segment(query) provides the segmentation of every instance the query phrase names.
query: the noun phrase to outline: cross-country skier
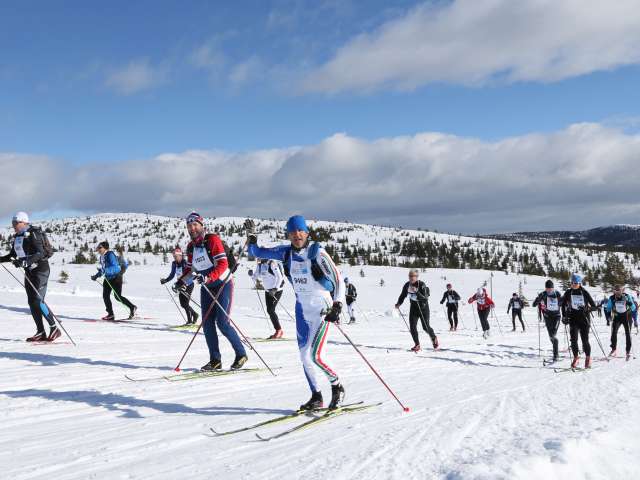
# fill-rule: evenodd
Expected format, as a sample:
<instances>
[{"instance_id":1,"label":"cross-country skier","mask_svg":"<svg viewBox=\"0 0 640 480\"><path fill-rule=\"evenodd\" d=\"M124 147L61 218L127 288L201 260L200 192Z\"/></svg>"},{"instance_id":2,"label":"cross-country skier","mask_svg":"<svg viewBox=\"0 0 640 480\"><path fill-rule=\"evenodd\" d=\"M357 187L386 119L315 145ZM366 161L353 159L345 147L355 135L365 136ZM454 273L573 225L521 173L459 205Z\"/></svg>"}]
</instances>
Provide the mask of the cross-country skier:
<instances>
[{"instance_id":1,"label":"cross-country skier","mask_svg":"<svg viewBox=\"0 0 640 480\"><path fill-rule=\"evenodd\" d=\"M101 241L96 248L100 256L100 266L96 274L92 275L91 278L94 282L104 274L105 280L102 285L103 289L103 300L106 308L107 314L102 320L111 321L115 319L112 303L110 298L112 290L115 298L129 309L129 319L133 319L138 308L122 295L123 279L122 272L122 268L115 252L109 249L109 245L108 241Z\"/></svg>"},{"instance_id":2,"label":"cross-country skier","mask_svg":"<svg viewBox=\"0 0 640 480\"><path fill-rule=\"evenodd\" d=\"M610 327L611 318L612 314L608 307L608 297L606 297L599 303L601 303L606 321L606 325Z\"/></svg>"},{"instance_id":3,"label":"cross-country skier","mask_svg":"<svg viewBox=\"0 0 640 480\"><path fill-rule=\"evenodd\" d=\"M419 279L419 274L417 269L411 269L409 272L409 281L405 283L395 306L398 310L408 295L410 302L410 310L409 314L410 332L414 342L414 346L410 351L417 352L421 350L417 326L418 320L420 320L422 327L430 337L435 350L440 346L436 335L429 322L430 318L430 313L428 300L430 295L430 291L426 284Z\"/></svg>"},{"instance_id":4,"label":"cross-country skier","mask_svg":"<svg viewBox=\"0 0 640 480\"><path fill-rule=\"evenodd\" d=\"M323 407L323 397L315 375L314 366L319 368L327 377L331 385L332 395L329 409L336 409L343 400L345 391L336 372L330 368L322 357L330 323L339 322L344 294L344 283L330 256L320 244L310 241L306 220L301 215L294 215L287 221L286 230L290 243L270 248L257 246L257 237L254 233L254 223L250 219L245 222L249 244L249 254L259 258L268 258L282 262L286 275L294 290L296 297L296 318L297 340L304 371L312 395L309 401L299 407L303 410L314 410Z\"/></svg>"},{"instance_id":5,"label":"cross-country skier","mask_svg":"<svg viewBox=\"0 0 640 480\"><path fill-rule=\"evenodd\" d=\"M468 300L469 305L476 301L477 305L477 310L483 332L483 338L488 338L490 333L490 327L488 319L491 310L495 305L493 301L489 296L485 288L479 288L475 294Z\"/></svg>"},{"instance_id":6,"label":"cross-country skier","mask_svg":"<svg viewBox=\"0 0 640 480\"><path fill-rule=\"evenodd\" d=\"M13 216L12 223L15 234L11 251L0 258L1 263L11 262L18 268L24 269L26 279L32 283L33 287L25 280L25 286L29 307L37 329L34 335L25 340L29 342L42 341L54 341L62 334L55 323L53 316L44 303L44 299L46 295L50 269L48 261L48 254L45 247L45 236L41 229L30 224L28 215L24 212L18 212ZM46 334L43 322L43 315L50 327L50 334Z\"/></svg>"},{"instance_id":7,"label":"cross-country skier","mask_svg":"<svg viewBox=\"0 0 640 480\"><path fill-rule=\"evenodd\" d=\"M626 359L629 360L632 346L630 319L633 311L637 310L635 303L630 295L625 293L621 286L614 287L614 294L608 300L608 308L612 313L611 344L611 351L609 355L612 357L616 355L617 345L617 336L619 328L622 324L624 328L626 340Z\"/></svg>"},{"instance_id":8,"label":"cross-country skier","mask_svg":"<svg viewBox=\"0 0 640 480\"><path fill-rule=\"evenodd\" d=\"M515 332L516 330L516 317L518 317L522 327L524 333L525 327L522 316L522 311L524 304L523 300L519 297L517 293L513 293L508 305L507 315L511 309L512 315L512 323L513 327L512 331Z\"/></svg>"},{"instance_id":9,"label":"cross-country skier","mask_svg":"<svg viewBox=\"0 0 640 480\"><path fill-rule=\"evenodd\" d=\"M595 308L595 302L587 290L582 287L582 277L577 274L572 274L571 279L571 287L563 294L563 324L569 324L570 329L571 347L573 355L573 360L571 364L571 368L576 368L579 360L579 354L578 337L580 337L585 355L585 368L591 368L591 347L589 341L590 319L589 313L591 308Z\"/></svg>"},{"instance_id":10,"label":"cross-country skier","mask_svg":"<svg viewBox=\"0 0 640 480\"><path fill-rule=\"evenodd\" d=\"M254 282L260 281L265 291L265 300L267 312L275 329L275 333L268 338L270 339L277 339L283 337L283 331L276 311L276 307L282 297L285 280L283 268L281 262L267 259L261 259L252 276Z\"/></svg>"},{"instance_id":11,"label":"cross-country skier","mask_svg":"<svg viewBox=\"0 0 640 480\"><path fill-rule=\"evenodd\" d=\"M349 279L345 277L344 281L346 288L346 303L349 316L350 319L348 324L352 324L356 322L354 307L357 297L357 291L355 285L349 281Z\"/></svg>"},{"instance_id":12,"label":"cross-country skier","mask_svg":"<svg viewBox=\"0 0 640 480\"><path fill-rule=\"evenodd\" d=\"M175 288L179 290L185 289L187 285L195 280L201 283L201 299L202 325L209 353L210 361L201 368L202 371L214 371L222 369L222 358L220 350L217 329L225 336L230 343L235 353L235 358L230 368L234 370L239 369L248 361L246 351L236 331L229 320L234 289L233 274L229 267L229 262L222 241L217 234L205 232L203 216L193 211L186 218L187 229L191 239L187 247L187 267L176 283ZM212 305L217 295L217 304Z\"/></svg>"},{"instance_id":13,"label":"cross-country skier","mask_svg":"<svg viewBox=\"0 0 640 480\"><path fill-rule=\"evenodd\" d=\"M173 254L174 261L173 259L171 266L171 270L169 276L160 280L160 284L164 284L169 282L174 278L179 279L188 266L187 260L186 260L180 247L175 247ZM195 285L191 283L184 288L179 294L180 306L185 310L187 322L187 325L196 324L199 316L197 312L190 306L190 299Z\"/></svg>"},{"instance_id":14,"label":"cross-country skier","mask_svg":"<svg viewBox=\"0 0 640 480\"><path fill-rule=\"evenodd\" d=\"M558 327L561 321L562 294L554 288L554 284L552 280L545 281L545 290L538 295L532 305L539 308L543 315L549 338L552 344L553 352L553 362L557 361L559 357L559 342L557 336Z\"/></svg>"},{"instance_id":15,"label":"cross-country skier","mask_svg":"<svg viewBox=\"0 0 640 480\"><path fill-rule=\"evenodd\" d=\"M447 308L447 312L448 320L450 324L450 331L456 331L458 327L458 304L461 299L460 295L453 289L452 284L446 284L446 290L443 294L440 304L442 304L446 301Z\"/></svg>"}]
</instances>

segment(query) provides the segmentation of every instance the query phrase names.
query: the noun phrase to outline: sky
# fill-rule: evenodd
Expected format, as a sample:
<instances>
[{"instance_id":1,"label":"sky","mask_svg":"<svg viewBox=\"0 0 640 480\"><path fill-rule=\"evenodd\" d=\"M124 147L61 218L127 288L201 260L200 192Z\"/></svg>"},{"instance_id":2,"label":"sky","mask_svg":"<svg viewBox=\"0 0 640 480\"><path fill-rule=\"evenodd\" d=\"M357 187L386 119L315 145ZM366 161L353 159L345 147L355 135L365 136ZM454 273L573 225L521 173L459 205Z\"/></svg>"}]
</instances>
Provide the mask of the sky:
<instances>
[{"instance_id":1,"label":"sky","mask_svg":"<svg viewBox=\"0 0 640 480\"><path fill-rule=\"evenodd\" d=\"M614 223L639 223L640 204L636 199L640 153L640 11L637 0L481 0L381 1L326 0L224 1L49 2L24 0L0 2L0 192L0 219L24 209L37 219L69 213L142 212L183 216L193 209L210 216L232 215L283 218L298 212L313 218L397 225L464 233L587 228Z\"/></svg>"}]
</instances>

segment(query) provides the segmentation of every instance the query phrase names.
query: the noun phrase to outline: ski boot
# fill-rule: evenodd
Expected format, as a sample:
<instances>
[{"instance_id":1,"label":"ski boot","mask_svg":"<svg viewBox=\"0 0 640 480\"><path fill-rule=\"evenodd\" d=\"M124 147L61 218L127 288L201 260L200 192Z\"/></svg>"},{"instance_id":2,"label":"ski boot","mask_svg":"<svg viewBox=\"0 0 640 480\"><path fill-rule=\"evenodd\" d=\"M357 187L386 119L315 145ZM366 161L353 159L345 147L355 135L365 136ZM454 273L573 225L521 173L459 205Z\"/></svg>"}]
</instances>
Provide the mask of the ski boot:
<instances>
[{"instance_id":1,"label":"ski boot","mask_svg":"<svg viewBox=\"0 0 640 480\"><path fill-rule=\"evenodd\" d=\"M328 408L328 410L334 410L339 407L343 400L345 395L345 390L341 384L331 385L332 391L332 398Z\"/></svg>"},{"instance_id":2,"label":"ski boot","mask_svg":"<svg viewBox=\"0 0 640 480\"><path fill-rule=\"evenodd\" d=\"M299 410L304 411L310 411L317 410L323 408L323 398L321 392L313 392L311 397L309 401L299 406Z\"/></svg>"},{"instance_id":3,"label":"ski boot","mask_svg":"<svg viewBox=\"0 0 640 480\"><path fill-rule=\"evenodd\" d=\"M108 314L101 318L101 320L106 321L113 321L115 320L115 316L112 314Z\"/></svg>"},{"instance_id":4,"label":"ski boot","mask_svg":"<svg viewBox=\"0 0 640 480\"><path fill-rule=\"evenodd\" d=\"M277 330L276 331L276 332L267 339L272 340L283 338L283 330L281 329Z\"/></svg>"},{"instance_id":5,"label":"ski boot","mask_svg":"<svg viewBox=\"0 0 640 480\"><path fill-rule=\"evenodd\" d=\"M579 360L579 356L575 356L572 361L571 366L572 369L577 367Z\"/></svg>"},{"instance_id":6,"label":"ski boot","mask_svg":"<svg viewBox=\"0 0 640 480\"><path fill-rule=\"evenodd\" d=\"M248 361L248 357L245 355L241 355L243 356L236 356L235 360L234 361L230 367L231 370L237 370L241 368Z\"/></svg>"},{"instance_id":7,"label":"ski boot","mask_svg":"<svg viewBox=\"0 0 640 480\"><path fill-rule=\"evenodd\" d=\"M439 343L437 337L433 337L435 338L432 340L433 347L435 351L436 350L439 348Z\"/></svg>"},{"instance_id":8,"label":"ski boot","mask_svg":"<svg viewBox=\"0 0 640 480\"><path fill-rule=\"evenodd\" d=\"M512 332L516 332L516 328L515 327L510 331Z\"/></svg>"},{"instance_id":9,"label":"ski boot","mask_svg":"<svg viewBox=\"0 0 640 480\"><path fill-rule=\"evenodd\" d=\"M419 352L421 349L420 344L416 344L416 345L409 350L416 353Z\"/></svg>"},{"instance_id":10,"label":"ski boot","mask_svg":"<svg viewBox=\"0 0 640 480\"><path fill-rule=\"evenodd\" d=\"M356 322L356 321L355 317L351 317L349 322L347 323L350 324L355 324Z\"/></svg>"},{"instance_id":11,"label":"ski boot","mask_svg":"<svg viewBox=\"0 0 640 480\"><path fill-rule=\"evenodd\" d=\"M137 306L133 306L130 310L130 314L128 318L130 320L135 318L137 311Z\"/></svg>"},{"instance_id":12,"label":"ski boot","mask_svg":"<svg viewBox=\"0 0 640 480\"><path fill-rule=\"evenodd\" d=\"M191 321L191 323L195 325L197 322L199 318L199 314L198 313L194 311L192 314Z\"/></svg>"},{"instance_id":13,"label":"ski boot","mask_svg":"<svg viewBox=\"0 0 640 480\"><path fill-rule=\"evenodd\" d=\"M629 361L631 357L631 355L632 354L628 353L626 355L626 361Z\"/></svg>"},{"instance_id":14,"label":"ski boot","mask_svg":"<svg viewBox=\"0 0 640 480\"><path fill-rule=\"evenodd\" d=\"M587 369L591 368L591 358L590 356L586 356L585 361L585 369Z\"/></svg>"},{"instance_id":15,"label":"ski boot","mask_svg":"<svg viewBox=\"0 0 640 480\"><path fill-rule=\"evenodd\" d=\"M609 357L615 357L617 352L616 353L616 349L612 349L609 355Z\"/></svg>"},{"instance_id":16,"label":"ski boot","mask_svg":"<svg viewBox=\"0 0 640 480\"><path fill-rule=\"evenodd\" d=\"M49 336L46 339L47 341L52 342L61 336L61 333L59 328L55 325L51 327L51 328Z\"/></svg>"},{"instance_id":17,"label":"ski boot","mask_svg":"<svg viewBox=\"0 0 640 480\"><path fill-rule=\"evenodd\" d=\"M29 342L35 342L46 341L47 337L45 332L43 331L38 331L40 332L36 332L33 336L27 338L26 341Z\"/></svg>"},{"instance_id":18,"label":"ski boot","mask_svg":"<svg viewBox=\"0 0 640 480\"><path fill-rule=\"evenodd\" d=\"M222 369L222 365L220 360L211 360L211 361L206 364L206 365L202 366L200 370L203 372L209 372L218 371Z\"/></svg>"}]
</instances>

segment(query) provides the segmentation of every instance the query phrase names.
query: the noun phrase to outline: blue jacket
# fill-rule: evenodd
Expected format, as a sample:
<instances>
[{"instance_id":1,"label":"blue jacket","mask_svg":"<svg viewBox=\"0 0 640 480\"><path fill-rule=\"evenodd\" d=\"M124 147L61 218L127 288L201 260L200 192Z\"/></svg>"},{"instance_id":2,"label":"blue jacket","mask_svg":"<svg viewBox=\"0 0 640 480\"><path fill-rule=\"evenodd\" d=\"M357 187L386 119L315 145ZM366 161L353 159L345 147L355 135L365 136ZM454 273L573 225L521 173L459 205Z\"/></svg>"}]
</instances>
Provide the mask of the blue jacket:
<instances>
[{"instance_id":1,"label":"blue jacket","mask_svg":"<svg viewBox=\"0 0 640 480\"><path fill-rule=\"evenodd\" d=\"M623 315L616 311L614 307L616 300L614 294L609 298L606 309L614 314L614 316L618 316ZM636 306L632 299L630 295L625 293L624 295L626 298L627 311L632 313L636 311Z\"/></svg>"},{"instance_id":2,"label":"blue jacket","mask_svg":"<svg viewBox=\"0 0 640 480\"><path fill-rule=\"evenodd\" d=\"M98 270L98 277L104 275L108 280L116 277L120 274L121 270L120 264L116 255L113 251L109 250L100 258L100 262L101 266Z\"/></svg>"}]
</instances>

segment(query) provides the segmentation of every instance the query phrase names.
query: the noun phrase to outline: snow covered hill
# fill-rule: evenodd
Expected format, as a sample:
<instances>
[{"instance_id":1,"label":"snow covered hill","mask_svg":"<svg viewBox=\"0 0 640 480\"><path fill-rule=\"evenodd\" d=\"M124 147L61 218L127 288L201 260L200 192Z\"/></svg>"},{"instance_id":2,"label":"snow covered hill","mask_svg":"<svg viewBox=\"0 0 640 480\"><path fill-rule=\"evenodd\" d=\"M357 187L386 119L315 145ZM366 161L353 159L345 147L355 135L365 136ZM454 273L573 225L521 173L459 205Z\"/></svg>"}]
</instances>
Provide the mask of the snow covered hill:
<instances>
[{"instance_id":1,"label":"snow covered hill","mask_svg":"<svg viewBox=\"0 0 640 480\"><path fill-rule=\"evenodd\" d=\"M518 241L487 239L389 227L356 224L341 222L311 221L314 233L327 247L339 263L354 265L373 265L486 269L505 272L546 275L557 278L567 278L570 272L577 271L584 273L589 284L598 285L608 253L587 248L563 247ZM55 248L59 250L52 260L54 264L68 263L79 258L91 263L91 253L99 241L106 239L136 265L165 265L169 258L164 252L169 252L176 246L185 246L188 239L183 219L142 214L125 213L121 214L102 214L85 217L76 217L42 222L41 226L46 229ZM228 244L238 250L244 241L242 226L244 218L224 217L206 221L208 228L219 232ZM261 242L277 242L284 239L284 221L257 219ZM634 273L640 271L640 257L634 254L616 253L627 269ZM0 242L6 241L11 236L11 229L0 230Z\"/></svg>"}]
</instances>

